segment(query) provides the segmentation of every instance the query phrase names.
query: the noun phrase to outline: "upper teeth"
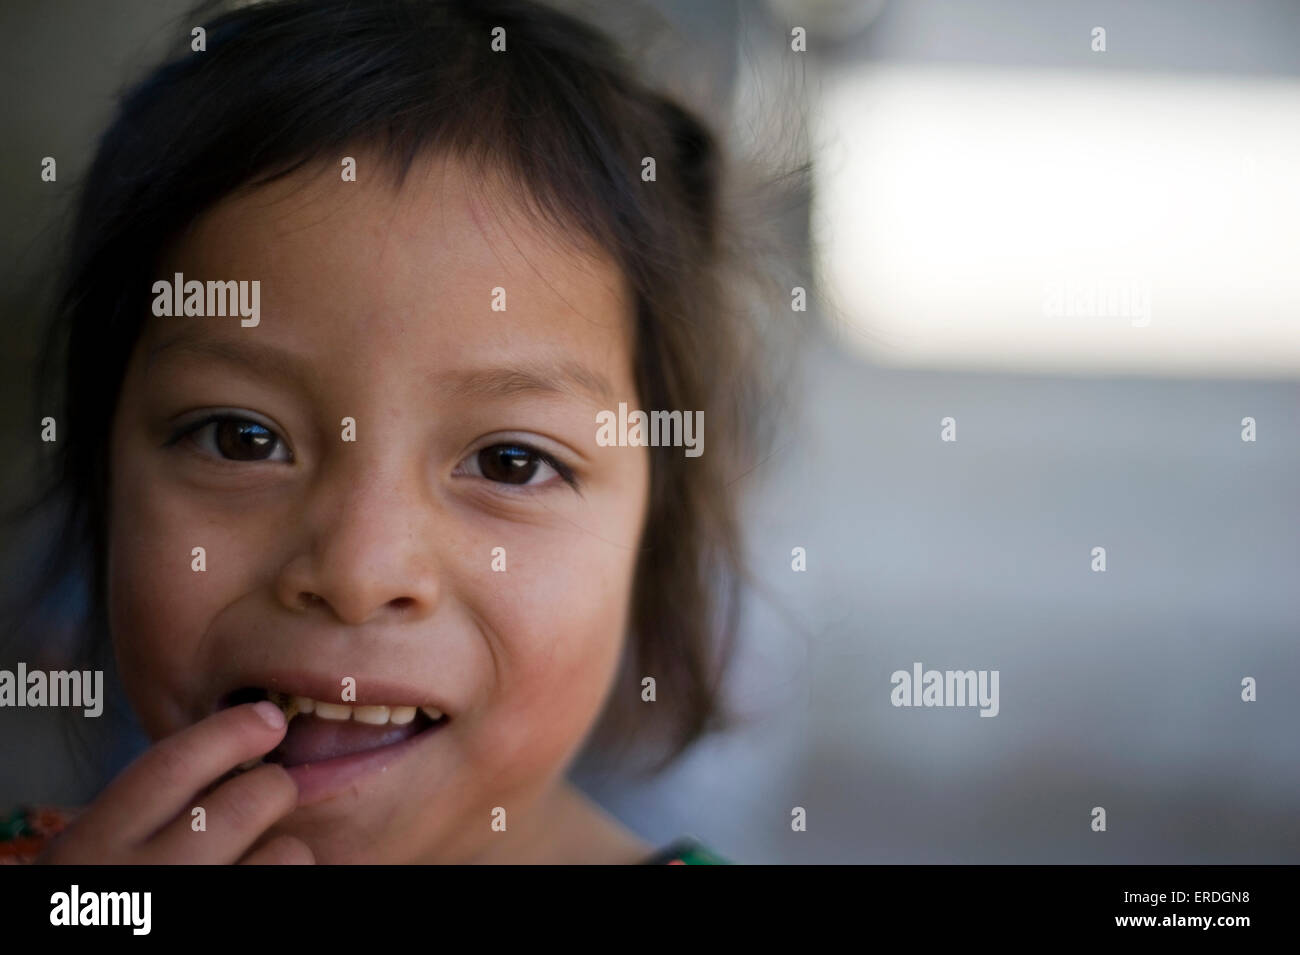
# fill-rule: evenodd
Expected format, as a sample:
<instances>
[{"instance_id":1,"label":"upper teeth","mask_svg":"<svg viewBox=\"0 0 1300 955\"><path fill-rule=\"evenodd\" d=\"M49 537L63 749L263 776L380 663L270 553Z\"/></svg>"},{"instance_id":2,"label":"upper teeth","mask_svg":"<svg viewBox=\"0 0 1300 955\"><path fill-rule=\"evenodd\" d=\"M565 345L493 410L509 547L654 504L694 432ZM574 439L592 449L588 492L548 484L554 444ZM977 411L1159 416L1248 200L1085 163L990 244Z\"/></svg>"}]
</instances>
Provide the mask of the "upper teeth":
<instances>
[{"instance_id":1,"label":"upper teeth","mask_svg":"<svg viewBox=\"0 0 1300 955\"><path fill-rule=\"evenodd\" d=\"M271 700L286 711L287 718L291 719L299 713L309 713L326 720L345 721L353 719L359 722L374 725L392 724L401 725L409 723L415 718L417 706L361 705L344 703L323 702L300 696L292 696L272 691L268 695ZM433 721L441 720L443 712L432 706L418 707Z\"/></svg>"}]
</instances>

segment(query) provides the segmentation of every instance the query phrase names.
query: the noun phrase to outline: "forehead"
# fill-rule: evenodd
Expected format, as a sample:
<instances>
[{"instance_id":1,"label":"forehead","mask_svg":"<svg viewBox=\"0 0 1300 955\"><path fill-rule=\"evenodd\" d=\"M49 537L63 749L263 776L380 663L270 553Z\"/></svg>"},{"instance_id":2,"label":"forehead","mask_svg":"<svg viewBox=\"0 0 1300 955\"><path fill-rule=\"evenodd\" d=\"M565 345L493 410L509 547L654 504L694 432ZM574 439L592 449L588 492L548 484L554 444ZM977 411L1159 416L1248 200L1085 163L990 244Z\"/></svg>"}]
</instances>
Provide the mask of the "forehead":
<instances>
[{"instance_id":1,"label":"forehead","mask_svg":"<svg viewBox=\"0 0 1300 955\"><path fill-rule=\"evenodd\" d=\"M418 158L400 187L375 156L356 151L357 181L343 181L340 165L316 164L266 186L225 198L196 221L169 250L155 277L169 280L180 271L186 280L257 280L260 284L260 323L252 328L225 317L150 317L146 336L154 345L179 338L239 341L295 351L322 365L389 370L420 363L428 371L546 362L585 367L620 391L630 388L632 306L626 279L615 263L574 231L560 231L525 214L524 203L500 178L447 157Z\"/></svg>"}]
</instances>

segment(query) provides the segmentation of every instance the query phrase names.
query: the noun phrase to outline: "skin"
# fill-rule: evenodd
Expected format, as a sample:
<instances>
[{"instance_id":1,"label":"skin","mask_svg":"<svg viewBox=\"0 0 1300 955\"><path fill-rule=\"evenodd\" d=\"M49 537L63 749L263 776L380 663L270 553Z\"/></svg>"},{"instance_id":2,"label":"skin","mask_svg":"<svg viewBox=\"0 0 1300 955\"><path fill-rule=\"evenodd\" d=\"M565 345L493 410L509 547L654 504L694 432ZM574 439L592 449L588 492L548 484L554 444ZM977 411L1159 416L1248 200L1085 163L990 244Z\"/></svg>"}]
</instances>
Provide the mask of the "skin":
<instances>
[{"instance_id":1,"label":"skin","mask_svg":"<svg viewBox=\"0 0 1300 955\"><path fill-rule=\"evenodd\" d=\"M279 182L222 200L172 247L158 277L261 280L260 324L242 328L239 317L150 317L127 371L112 430L109 616L123 684L144 728L182 753L132 770L172 786L150 804L148 785L129 790L137 814L160 826L175 812L169 851L181 857L220 842L232 862L249 849L243 825L285 862L634 862L653 850L586 799L563 777L609 698L623 643L650 483L647 448L596 446L595 412L636 400L632 361L630 294L616 264L594 250L569 247L516 210L499 184L446 157L420 160L399 190L364 150L358 155L359 182L341 182L336 165L305 169ZM228 814L193 835L185 824L193 794L238 763L237 754L267 752L283 737L242 706L211 716L220 696L274 672L309 672L333 683L352 675L361 693L378 681L414 688L421 698L372 700L394 704L440 702L451 718L418 751L311 805L294 804L292 782L282 767L263 766L215 789L253 778ZM493 481L477 467L479 449L505 443L539 448L573 469L577 490L544 464L526 487ZM177 428L200 419L204 410L219 409L269 428L261 460L223 460L217 425L167 444ZM546 373L539 388L465 388L467 373L520 370L542 361L568 361L608 386L598 395ZM169 343L177 339L287 352L297 371L268 369ZM228 731L197 739L196 730L225 718ZM491 310L491 289L506 288L507 311ZM507 572L490 568L495 547L507 549ZM494 806L508 813L505 833L490 828ZM206 572L190 569L195 546L206 549ZM340 437L345 415L356 420L356 442ZM227 750L207 758L219 736Z\"/></svg>"}]
</instances>

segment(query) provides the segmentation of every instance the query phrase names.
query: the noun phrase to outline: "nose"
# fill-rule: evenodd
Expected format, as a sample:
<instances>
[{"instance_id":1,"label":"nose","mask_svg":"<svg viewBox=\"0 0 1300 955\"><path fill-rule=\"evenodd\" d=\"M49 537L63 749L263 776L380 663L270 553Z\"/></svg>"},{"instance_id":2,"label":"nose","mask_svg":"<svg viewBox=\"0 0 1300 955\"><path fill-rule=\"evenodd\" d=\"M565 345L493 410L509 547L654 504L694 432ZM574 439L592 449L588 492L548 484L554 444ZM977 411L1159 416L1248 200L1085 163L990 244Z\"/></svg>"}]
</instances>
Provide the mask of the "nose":
<instances>
[{"instance_id":1,"label":"nose","mask_svg":"<svg viewBox=\"0 0 1300 955\"><path fill-rule=\"evenodd\" d=\"M280 604L297 613L325 607L342 623L353 625L380 622L386 619L412 621L432 615L440 596L441 576L429 524L432 502L408 463L396 462L381 466L353 463L315 486L301 516L305 523L305 540L279 574L275 587Z\"/></svg>"}]
</instances>

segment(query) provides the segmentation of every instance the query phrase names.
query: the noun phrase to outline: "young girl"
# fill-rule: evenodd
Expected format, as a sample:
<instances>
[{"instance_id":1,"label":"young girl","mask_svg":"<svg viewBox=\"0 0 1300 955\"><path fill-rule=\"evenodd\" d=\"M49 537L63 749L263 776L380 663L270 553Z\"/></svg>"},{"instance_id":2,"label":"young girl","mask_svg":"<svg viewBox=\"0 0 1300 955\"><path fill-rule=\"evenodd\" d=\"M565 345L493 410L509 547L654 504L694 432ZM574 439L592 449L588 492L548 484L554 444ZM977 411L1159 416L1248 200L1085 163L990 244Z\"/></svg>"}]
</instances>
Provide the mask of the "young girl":
<instances>
[{"instance_id":1,"label":"young girl","mask_svg":"<svg viewBox=\"0 0 1300 955\"><path fill-rule=\"evenodd\" d=\"M82 543L91 569L86 634L111 643L116 674L138 724L154 742L87 806L67 815L35 808L9 817L10 855L55 863L716 862L699 842L651 846L602 811L565 778L579 753L662 752L661 767L720 721L719 678L734 627L740 552L735 511L739 479L761 461L756 415L762 366L753 324L754 236L714 135L690 113L638 81L606 37L571 16L527 1L270 0L209 19L184 52L132 90L100 145L81 197L54 340L65 358L56 450L71 544Z\"/></svg>"}]
</instances>

